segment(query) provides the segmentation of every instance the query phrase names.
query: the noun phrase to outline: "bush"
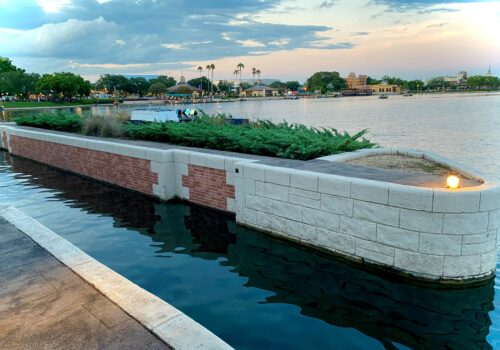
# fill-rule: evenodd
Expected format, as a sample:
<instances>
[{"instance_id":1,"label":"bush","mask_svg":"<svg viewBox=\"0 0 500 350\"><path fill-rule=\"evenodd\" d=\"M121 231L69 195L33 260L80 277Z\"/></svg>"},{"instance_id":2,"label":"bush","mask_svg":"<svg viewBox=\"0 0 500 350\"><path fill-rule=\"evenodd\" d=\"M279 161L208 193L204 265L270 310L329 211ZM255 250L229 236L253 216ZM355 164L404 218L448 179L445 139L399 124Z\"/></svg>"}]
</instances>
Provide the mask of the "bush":
<instances>
[{"instance_id":1,"label":"bush","mask_svg":"<svg viewBox=\"0 0 500 350\"><path fill-rule=\"evenodd\" d=\"M54 130L72 132L80 132L82 125L82 118L75 114L71 114L66 112L58 111L59 112L49 113L34 114L16 117L15 116L14 120L18 125L22 125L35 127Z\"/></svg>"},{"instance_id":2,"label":"bush","mask_svg":"<svg viewBox=\"0 0 500 350\"><path fill-rule=\"evenodd\" d=\"M82 133L89 136L112 137L119 137L123 135L123 120L121 120L119 116L110 116L90 115L83 119L82 129Z\"/></svg>"},{"instance_id":3,"label":"bush","mask_svg":"<svg viewBox=\"0 0 500 350\"><path fill-rule=\"evenodd\" d=\"M262 121L242 126L220 124L213 121L205 122L202 118L196 122L190 123L171 123L125 124L126 134L131 138L164 142L187 146L222 150L228 151L285 158L305 160L342 152L346 152L364 148L370 148L375 145L363 137L368 131L364 130L352 136L345 132L341 133L334 129L317 129L298 124L289 124L285 122L277 124L267 121Z\"/></svg>"},{"instance_id":4,"label":"bush","mask_svg":"<svg viewBox=\"0 0 500 350\"><path fill-rule=\"evenodd\" d=\"M368 132L363 130L351 136L347 132L341 133L334 129L316 129L299 124L275 123L268 121L260 121L253 123L241 125L231 125L225 124L225 115L210 117L203 114L192 123L177 123L173 122L134 124L126 122L129 114L119 114L112 116L101 116L95 115L82 117L62 112L51 114L41 114L15 118L16 123L20 125L26 125L61 131L81 132L86 135L106 137L118 137L123 135L135 139L163 142L187 146L285 158L306 160L337 153L353 151L364 148L370 148L375 145L362 137Z\"/></svg>"}]
</instances>

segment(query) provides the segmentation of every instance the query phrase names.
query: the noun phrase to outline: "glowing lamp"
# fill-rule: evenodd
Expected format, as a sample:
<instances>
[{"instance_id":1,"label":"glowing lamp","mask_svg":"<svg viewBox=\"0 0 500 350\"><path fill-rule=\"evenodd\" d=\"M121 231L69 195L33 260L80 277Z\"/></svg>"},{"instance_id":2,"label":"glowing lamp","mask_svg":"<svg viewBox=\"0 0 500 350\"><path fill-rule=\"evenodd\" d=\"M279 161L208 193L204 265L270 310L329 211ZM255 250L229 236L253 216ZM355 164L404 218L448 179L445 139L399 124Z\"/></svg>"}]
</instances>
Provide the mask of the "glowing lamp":
<instances>
[{"instance_id":1,"label":"glowing lamp","mask_svg":"<svg viewBox=\"0 0 500 350\"><path fill-rule=\"evenodd\" d=\"M448 175L446 181L447 187L453 189L455 189L459 187L460 183L460 179L458 176L454 175Z\"/></svg>"}]
</instances>

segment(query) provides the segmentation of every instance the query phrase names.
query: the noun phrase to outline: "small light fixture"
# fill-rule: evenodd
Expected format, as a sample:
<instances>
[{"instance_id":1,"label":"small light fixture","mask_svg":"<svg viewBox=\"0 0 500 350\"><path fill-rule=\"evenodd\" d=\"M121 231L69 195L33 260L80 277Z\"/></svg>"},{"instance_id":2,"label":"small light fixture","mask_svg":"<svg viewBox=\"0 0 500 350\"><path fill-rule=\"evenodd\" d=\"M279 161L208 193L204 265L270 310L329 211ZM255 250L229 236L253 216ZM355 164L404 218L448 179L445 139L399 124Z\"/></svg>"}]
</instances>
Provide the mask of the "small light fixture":
<instances>
[{"instance_id":1,"label":"small light fixture","mask_svg":"<svg viewBox=\"0 0 500 350\"><path fill-rule=\"evenodd\" d=\"M455 189L459 188L460 183L460 179L457 175L451 174L452 175L448 175L446 181L447 187L451 189Z\"/></svg>"}]
</instances>

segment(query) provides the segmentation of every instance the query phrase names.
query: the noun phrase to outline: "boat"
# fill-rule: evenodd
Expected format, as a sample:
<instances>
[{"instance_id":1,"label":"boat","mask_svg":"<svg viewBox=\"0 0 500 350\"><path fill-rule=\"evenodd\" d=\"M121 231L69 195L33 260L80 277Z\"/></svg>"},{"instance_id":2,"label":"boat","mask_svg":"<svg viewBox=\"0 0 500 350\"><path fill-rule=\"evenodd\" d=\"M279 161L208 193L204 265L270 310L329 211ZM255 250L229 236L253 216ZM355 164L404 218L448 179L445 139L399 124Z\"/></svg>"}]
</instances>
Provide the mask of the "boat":
<instances>
[{"instance_id":1,"label":"boat","mask_svg":"<svg viewBox=\"0 0 500 350\"><path fill-rule=\"evenodd\" d=\"M382 94L377 98L382 99L386 99L389 97L385 94Z\"/></svg>"},{"instance_id":2,"label":"boat","mask_svg":"<svg viewBox=\"0 0 500 350\"><path fill-rule=\"evenodd\" d=\"M197 110L193 108L180 109L174 110L158 108L153 108L147 109L136 109L131 111L131 117L130 121L133 123L156 122L185 122L193 120L198 114Z\"/></svg>"}]
</instances>

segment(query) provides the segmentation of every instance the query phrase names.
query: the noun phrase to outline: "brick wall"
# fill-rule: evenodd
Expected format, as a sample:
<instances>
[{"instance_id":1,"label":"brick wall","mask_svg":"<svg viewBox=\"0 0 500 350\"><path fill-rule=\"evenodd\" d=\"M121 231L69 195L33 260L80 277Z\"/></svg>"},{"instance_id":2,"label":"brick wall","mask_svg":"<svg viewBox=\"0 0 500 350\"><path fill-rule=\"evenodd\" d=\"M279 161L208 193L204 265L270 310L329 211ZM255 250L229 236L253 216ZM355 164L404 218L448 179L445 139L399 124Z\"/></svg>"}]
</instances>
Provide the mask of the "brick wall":
<instances>
[{"instance_id":1,"label":"brick wall","mask_svg":"<svg viewBox=\"0 0 500 350\"><path fill-rule=\"evenodd\" d=\"M151 171L151 161L143 159L105 152L92 150L58 143L37 140L20 136L10 135L10 146L12 150L12 154L30 159L102 181L150 195L153 195L153 184L158 184L158 175Z\"/></svg>"},{"instance_id":2,"label":"brick wall","mask_svg":"<svg viewBox=\"0 0 500 350\"><path fill-rule=\"evenodd\" d=\"M235 199L235 189L233 185L226 184L226 171L224 170L188 164L188 175L182 175L182 186L183 186L189 189L189 200L195 203L220 210L227 211L227 199L230 198Z\"/></svg>"}]
</instances>

